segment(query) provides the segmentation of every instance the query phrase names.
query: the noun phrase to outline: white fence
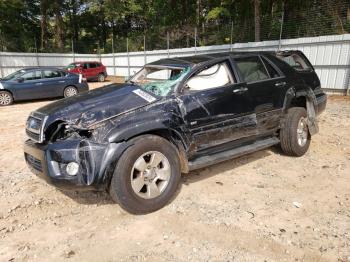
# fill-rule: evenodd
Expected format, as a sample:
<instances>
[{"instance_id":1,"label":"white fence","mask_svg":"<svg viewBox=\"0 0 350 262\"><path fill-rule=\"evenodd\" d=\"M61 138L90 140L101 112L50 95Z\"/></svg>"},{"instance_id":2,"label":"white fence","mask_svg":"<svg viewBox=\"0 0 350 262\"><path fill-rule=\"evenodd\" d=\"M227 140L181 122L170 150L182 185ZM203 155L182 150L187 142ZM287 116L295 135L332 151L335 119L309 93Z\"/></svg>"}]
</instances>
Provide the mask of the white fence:
<instances>
[{"instance_id":1,"label":"white fence","mask_svg":"<svg viewBox=\"0 0 350 262\"><path fill-rule=\"evenodd\" d=\"M0 53L0 69L1 77L21 68L32 66L52 66L63 67L74 61L87 61L97 60L106 65L108 74L112 75L128 77L141 68L146 63L152 62L162 58L220 52L233 50L236 51L277 50L280 46L282 50L298 49L304 52L314 66L324 88L331 92L349 93L350 87L350 34L293 39L287 39L280 41L270 41L246 43L239 43L231 45L222 45L176 49L162 50L140 52L120 53L98 55L88 54L59 54L27 53Z\"/></svg>"}]
</instances>

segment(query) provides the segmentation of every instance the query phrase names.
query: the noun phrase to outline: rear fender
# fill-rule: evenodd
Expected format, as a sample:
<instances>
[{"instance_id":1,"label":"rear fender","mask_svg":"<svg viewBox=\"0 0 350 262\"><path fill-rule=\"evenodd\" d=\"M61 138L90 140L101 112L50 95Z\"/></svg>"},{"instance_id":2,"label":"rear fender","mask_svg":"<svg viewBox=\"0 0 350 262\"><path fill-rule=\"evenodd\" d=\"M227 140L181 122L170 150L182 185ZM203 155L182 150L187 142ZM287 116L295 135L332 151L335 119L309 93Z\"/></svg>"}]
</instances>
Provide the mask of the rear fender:
<instances>
[{"instance_id":1,"label":"rear fender","mask_svg":"<svg viewBox=\"0 0 350 262\"><path fill-rule=\"evenodd\" d=\"M291 88L287 90L285 97L283 108L283 112L287 114L287 110L291 107L293 99L301 97L305 97L306 103L306 107L308 119L308 126L310 134L311 135L317 134L319 130L316 117L318 108L317 107L317 102L316 97L312 89L308 87L301 90L296 91L295 88Z\"/></svg>"}]
</instances>

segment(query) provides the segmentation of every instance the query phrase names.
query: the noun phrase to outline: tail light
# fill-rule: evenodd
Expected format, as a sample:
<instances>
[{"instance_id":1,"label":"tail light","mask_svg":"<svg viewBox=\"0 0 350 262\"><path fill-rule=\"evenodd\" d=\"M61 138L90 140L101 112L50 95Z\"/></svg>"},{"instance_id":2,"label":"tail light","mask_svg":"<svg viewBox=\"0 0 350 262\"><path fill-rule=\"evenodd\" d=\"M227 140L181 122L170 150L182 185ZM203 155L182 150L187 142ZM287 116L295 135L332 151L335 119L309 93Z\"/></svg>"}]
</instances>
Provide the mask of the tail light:
<instances>
[{"instance_id":1,"label":"tail light","mask_svg":"<svg viewBox=\"0 0 350 262\"><path fill-rule=\"evenodd\" d=\"M79 74L79 83L86 83L87 82L87 78L83 77L83 75L81 74Z\"/></svg>"}]
</instances>

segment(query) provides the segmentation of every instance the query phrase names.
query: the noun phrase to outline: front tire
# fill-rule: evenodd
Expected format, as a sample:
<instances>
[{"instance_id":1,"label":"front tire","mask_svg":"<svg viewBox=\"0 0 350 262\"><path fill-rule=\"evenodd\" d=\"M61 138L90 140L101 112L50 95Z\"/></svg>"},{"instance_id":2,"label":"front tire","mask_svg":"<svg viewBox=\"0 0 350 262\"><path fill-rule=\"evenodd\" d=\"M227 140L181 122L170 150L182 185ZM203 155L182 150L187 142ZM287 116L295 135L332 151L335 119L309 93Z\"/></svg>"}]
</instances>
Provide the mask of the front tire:
<instances>
[{"instance_id":1,"label":"front tire","mask_svg":"<svg viewBox=\"0 0 350 262\"><path fill-rule=\"evenodd\" d=\"M280 139L282 151L288 155L300 157L306 153L310 145L311 137L308 130L307 121L307 113L305 108L299 107L293 107L288 110L285 121L284 125L281 129L280 134Z\"/></svg>"},{"instance_id":2,"label":"front tire","mask_svg":"<svg viewBox=\"0 0 350 262\"><path fill-rule=\"evenodd\" d=\"M177 150L175 146L163 138L155 135L143 135L132 140L133 145L128 148L122 155L118 161L114 171L110 186L110 195L115 202L119 203L121 207L130 213L135 214L144 214L153 212L165 206L174 195L177 190L181 178L180 163Z\"/></svg>"},{"instance_id":3,"label":"front tire","mask_svg":"<svg viewBox=\"0 0 350 262\"><path fill-rule=\"evenodd\" d=\"M0 91L0 106L7 106L12 104L14 100L13 101L13 97L11 93L7 91Z\"/></svg>"}]
</instances>

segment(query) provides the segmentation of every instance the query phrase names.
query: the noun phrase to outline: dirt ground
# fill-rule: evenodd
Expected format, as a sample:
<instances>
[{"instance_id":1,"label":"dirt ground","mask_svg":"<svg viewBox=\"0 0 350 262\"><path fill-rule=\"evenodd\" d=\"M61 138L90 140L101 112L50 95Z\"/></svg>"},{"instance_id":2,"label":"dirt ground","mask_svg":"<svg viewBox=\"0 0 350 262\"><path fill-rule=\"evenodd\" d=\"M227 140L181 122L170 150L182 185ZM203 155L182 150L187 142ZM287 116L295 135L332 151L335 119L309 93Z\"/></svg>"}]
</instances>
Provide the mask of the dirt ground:
<instances>
[{"instance_id":1,"label":"dirt ground","mask_svg":"<svg viewBox=\"0 0 350 262\"><path fill-rule=\"evenodd\" d=\"M52 101L27 102L0 109L0 257L0 261L58 261L67 259L73 261L350 261L350 99L331 97L326 111L319 119L320 133L313 138L309 152L301 158L286 157L276 148L261 151L183 176L182 186L176 198L160 211L145 216L134 216L125 212L104 193L73 192L63 193L31 174L24 162L22 148L25 137L25 120L30 112Z\"/></svg>"}]
</instances>

